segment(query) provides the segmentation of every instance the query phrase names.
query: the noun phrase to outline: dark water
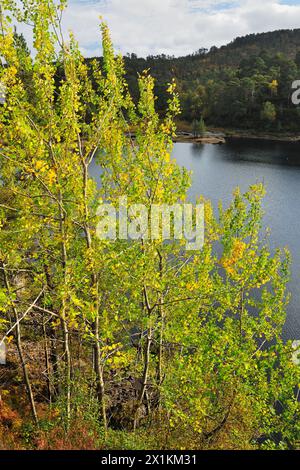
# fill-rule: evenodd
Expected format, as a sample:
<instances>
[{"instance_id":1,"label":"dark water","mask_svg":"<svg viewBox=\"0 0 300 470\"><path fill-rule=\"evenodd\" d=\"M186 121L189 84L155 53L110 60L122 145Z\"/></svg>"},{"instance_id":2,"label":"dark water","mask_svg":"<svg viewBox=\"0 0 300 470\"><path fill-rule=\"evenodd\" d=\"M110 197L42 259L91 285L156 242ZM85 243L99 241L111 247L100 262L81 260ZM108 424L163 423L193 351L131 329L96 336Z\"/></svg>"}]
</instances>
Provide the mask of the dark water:
<instances>
[{"instance_id":1,"label":"dark water","mask_svg":"<svg viewBox=\"0 0 300 470\"><path fill-rule=\"evenodd\" d=\"M292 255L292 279L289 286L292 297L288 310L284 333L285 339L300 339L300 144L292 143L283 143L247 140L235 140L221 146L180 143L176 144L173 155L179 164L193 171L192 186L189 199L193 200L201 194L210 199L215 207L220 199L227 205L231 199L233 190L237 185L245 192L251 184L262 182L266 185L267 195L264 202L265 218L263 224L271 229L270 243L272 247L288 247Z\"/></svg>"}]
</instances>

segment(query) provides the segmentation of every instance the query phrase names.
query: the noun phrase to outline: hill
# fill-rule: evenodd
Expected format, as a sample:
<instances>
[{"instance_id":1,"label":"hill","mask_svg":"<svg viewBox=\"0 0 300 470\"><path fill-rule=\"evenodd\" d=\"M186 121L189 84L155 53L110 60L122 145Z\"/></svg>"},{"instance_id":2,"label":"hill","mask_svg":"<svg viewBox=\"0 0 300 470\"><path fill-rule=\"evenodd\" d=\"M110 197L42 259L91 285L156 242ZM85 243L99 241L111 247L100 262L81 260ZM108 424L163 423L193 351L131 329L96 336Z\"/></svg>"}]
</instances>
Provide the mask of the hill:
<instances>
[{"instance_id":1,"label":"hill","mask_svg":"<svg viewBox=\"0 0 300 470\"><path fill-rule=\"evenodd\" d=\"M209 55L213 63L220 64L229 63L233 65L238 65L242 59L244 59L252 55L257 56L263 53L275 54L280 53L284 55L288 58L294 60L298 51L300 51L300 29L296 29L292 30L279 30L271 32L255 34L251 34L237 38L227 45L220 48L212 48Z\"/></svg>"},{"instance_id":2,"label":"hill","mask_svg":"<svg viewBox=\"0 0 300 470\"><path fill-rule=\"evenodd\" d=\"M134 97L138 99L137 75L147 68L156 80L157 107L158 111L165 109L167 97L166 90L168 82L174 77L178 85L182 106L182 119L191 122L203 118L210 126L232 127L246 129L258 129L270 131L285 131L298 132L300 128L300 110L291 102L292 82L300 78L300 29L294 30L281 30L259 34L251 34L244 37L239 37L227 45L219 48L213 46L209 51L200 47L196 52L185 57L172 57L163 55L140 58L133 54L129 54L124 58L129 86Z\"/></svg>"}]
</instances>

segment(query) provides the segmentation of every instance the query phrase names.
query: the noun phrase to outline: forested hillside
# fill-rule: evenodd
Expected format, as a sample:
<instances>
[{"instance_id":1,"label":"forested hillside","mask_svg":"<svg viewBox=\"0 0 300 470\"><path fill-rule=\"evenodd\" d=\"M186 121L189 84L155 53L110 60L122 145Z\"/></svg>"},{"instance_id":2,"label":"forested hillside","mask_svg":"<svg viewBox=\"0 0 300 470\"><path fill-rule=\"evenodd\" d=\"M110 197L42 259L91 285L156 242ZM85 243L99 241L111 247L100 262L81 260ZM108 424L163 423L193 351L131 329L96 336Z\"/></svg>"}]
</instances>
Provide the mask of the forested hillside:
<instances>
[{"instance_id":1,"label":"forested hillside","mask_svg":"<svg viewBox=\"0 0 300 470\"><path fill-rule=\"evenodd\" d=\"M163 55L138 58L134 53L125 57L125 63L130 90L136 100L138 99L137 75L147 68L156 80L157 109L161 112L165 109L167 100L166 85L174 76L179 88L182 110L181 118L189 122L203 118L207 124L214 126L264 130L297 132L300 127L300 110L291 103L292 82L300 78L300 29L284 30L260 34L252 34L235 40L226 46L220 48L212 47L209 51L203 48L188 56L176 58Z\"/></svg>"}]
</instances>

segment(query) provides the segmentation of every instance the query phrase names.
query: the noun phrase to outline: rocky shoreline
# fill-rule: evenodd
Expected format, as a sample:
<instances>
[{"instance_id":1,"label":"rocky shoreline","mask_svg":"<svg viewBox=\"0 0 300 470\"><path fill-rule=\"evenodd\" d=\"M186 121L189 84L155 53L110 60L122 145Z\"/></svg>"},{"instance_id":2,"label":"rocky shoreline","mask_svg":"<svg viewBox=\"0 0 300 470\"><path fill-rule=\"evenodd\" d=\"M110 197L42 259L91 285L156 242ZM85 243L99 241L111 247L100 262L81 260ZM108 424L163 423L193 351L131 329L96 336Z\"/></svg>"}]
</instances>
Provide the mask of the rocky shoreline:
<instances>
[{"instance_id":1,"label":"rocky shoreline","mask_svg":"<svg viewBox=\"0 0 300 470\"><path fill-rule=\"evenodd\" d=\"M226 141L225 136L215 133L207 133L203 136L199 136L195 137L193 134L187 133L180 133L180 131L174 139L173 139L175 143L189 143L208 144L221 145L226 143Z\"/></svg>"},{"instance_id":2,"label":"rocky shoreline","mask_svg":"<svg viewBox=\"0 0 300 470\"><path fill-rule=\"evenodd\" d=\"M265 134L246 132L226 132L225 134L227 139L244 139L259 140L279 142L290 142L299 143L300 141L300 134L298 135L291 135Z\"/></svg>"},{"instance_id":3,"label":"rocky shoreline","mask_svg":"<svg viewBox=\"0 0 300 470\"><path fill-rule=\"evenodd\" d=\"M208 131L202 136L194 136L192 132L187 132L179 131L173 139L174 143L185 143L206 144L221 145L225 144L227 140L237 140L241 139L248 140L261 140L266 141L281 142L300 143L300 134L286 134L282 135L276 134L263 134L250 131L236 131L215 129L215 130ZM134 132L130 134L131 138L135 139L135 135Z\"/></svg>"},{"instance_id":4,"label":"rocky shoreline","mask_svg":"<svg viewBox=\"0 0 300 470\"><path fill-rule=\"evenodd\" d=\"M259 132L245 131L230 131L223 129L216 129L205 133L205 135L196 137L190 132L178 132L177 136L174 138L174 142L179 143L187 142L191 143L202 144L211 144L218 145L225 144L227 140L236 140L240 139L251 140L261 140L273 142L283 142L300 143L300 134L285 134L281 135L277 134L260 134Z\"/></svg>"}]
</instances>

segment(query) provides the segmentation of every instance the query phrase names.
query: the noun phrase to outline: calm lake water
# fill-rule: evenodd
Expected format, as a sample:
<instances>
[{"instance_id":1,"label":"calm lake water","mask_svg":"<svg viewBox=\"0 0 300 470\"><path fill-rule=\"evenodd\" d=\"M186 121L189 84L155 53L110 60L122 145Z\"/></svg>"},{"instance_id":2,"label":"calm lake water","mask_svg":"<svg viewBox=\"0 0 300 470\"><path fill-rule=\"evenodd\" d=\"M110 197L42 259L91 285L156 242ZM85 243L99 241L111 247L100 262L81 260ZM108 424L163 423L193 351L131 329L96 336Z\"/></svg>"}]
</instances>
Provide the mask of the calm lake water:
<instances>
[{"instance_id":1,"label":"calm lake water","mask_svg":"<svg viewBox=\"0 0 300 470\"><path fill-rule=\"evenodd\" d=\"M231 140L224 145L206 145L183 143L175 143L173 155L177 162L193 172L192 185L189 195L190 200L194 202L197 197L202 195L211 200L215 208L221 199L226 207L231 202L233 189L238 186L245 192L253 183L262 182L266 185L267 194L263 204L265 212L264 225L271 229L270 243L272 248L281 247L288 247L292 255L292 278L288 288L292 295L287 314L287 320L284 331L284 339L300 339L300 144L247 140ZM99 181L99 166L94 161L90 173Z\"/></svg>"},{"instance_id":2,"label":"calm lake water","mask_svg":"<svg viewBox=\"0 0 300 470\"><path fill-rule=\"evenodd\" d=\"M193 171L192 184L189 197L193 202L198 195L203 195L211 200L216 209L219 200L223 200L224 206L228 205L232 197L232 190L238 186L245 192L250 185L259 182L264 182L267 192L263 205L265 212L264 225L271 229L270 243L273 248L280 247L288 247L292 255L292 279L288 287L292 297L288 310L284 333L285 339L300 339L300 144L245 140L233 140L223 145L205 145L182 143L175 144L173 155L179 164Z\"/></svg>"}]
</instances>

